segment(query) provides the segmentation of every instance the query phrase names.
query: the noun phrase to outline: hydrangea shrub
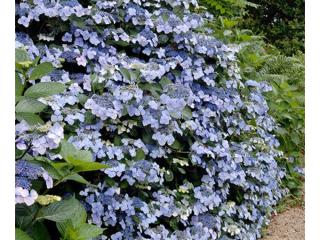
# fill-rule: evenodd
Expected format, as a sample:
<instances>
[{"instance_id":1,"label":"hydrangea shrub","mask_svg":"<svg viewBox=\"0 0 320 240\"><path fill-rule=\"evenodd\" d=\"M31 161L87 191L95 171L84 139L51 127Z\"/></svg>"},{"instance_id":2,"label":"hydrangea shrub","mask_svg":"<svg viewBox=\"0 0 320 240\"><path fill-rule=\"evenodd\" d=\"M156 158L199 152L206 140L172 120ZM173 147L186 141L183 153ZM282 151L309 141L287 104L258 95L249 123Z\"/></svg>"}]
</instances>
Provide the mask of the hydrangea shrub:
<instances>
[{"instance_id":1,"label":"hydrangea shrub","mask_svg":"<svg viewBox=\"0 0 320 240\"><path fill-rule=\"evenodd\" d=\"M121 0L117 1L35 0L20 0L16 6L17 29L16 34L16 147L17 151L16 172L16 203L37 207L48 204L36 219L45 219L57 222L57 230L67 239L81 239L72 236L66 237L69 219L58 215L53 218L46 213L61 208L58 197L44 194L51 192L62 197L64 206L69 206L76 198L67 199L66 194L73 194L81 201L82 227L76 227L74 221L71 229L86 239L96 238L101 239L258 239L261 228L266 222L273 207L285 192L280 186L280 182L285 173L277 165L276 159L282 154L277 149L279 143L272 133L276 123L268 114L268 107L262 93L271 89L266 83L252 80L243 82L240 77L236 54L238 49L237 45L229 46L212 37L211 31L203 26L214 17L202 11L195 0ZM45 199L45 203L37 201L39 194ZM84 229L93 234L84 237Z\"/></svg>"}]
</instances>

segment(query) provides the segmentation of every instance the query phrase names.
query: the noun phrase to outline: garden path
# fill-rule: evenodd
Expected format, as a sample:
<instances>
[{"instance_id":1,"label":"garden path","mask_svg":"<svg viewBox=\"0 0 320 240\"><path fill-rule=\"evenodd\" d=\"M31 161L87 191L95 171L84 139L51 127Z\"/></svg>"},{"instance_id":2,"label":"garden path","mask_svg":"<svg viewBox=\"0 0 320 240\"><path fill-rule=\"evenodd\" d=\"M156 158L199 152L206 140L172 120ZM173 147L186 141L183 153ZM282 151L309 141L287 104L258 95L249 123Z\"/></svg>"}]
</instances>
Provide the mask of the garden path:
<instances>
[{"instance_id":1,"label":"garden path","mask_svg":"<svg viewBox=\"0 0 320 240\"><path fill-rule=\"evenodd\" d=\"M304 209L301 207L295 207L297 208L292 208L285 211L276 215L272 218L271 222L267 230L266 229L266 234L263 240L305 240L305 218Z\"/></svg>"}]
</instances>

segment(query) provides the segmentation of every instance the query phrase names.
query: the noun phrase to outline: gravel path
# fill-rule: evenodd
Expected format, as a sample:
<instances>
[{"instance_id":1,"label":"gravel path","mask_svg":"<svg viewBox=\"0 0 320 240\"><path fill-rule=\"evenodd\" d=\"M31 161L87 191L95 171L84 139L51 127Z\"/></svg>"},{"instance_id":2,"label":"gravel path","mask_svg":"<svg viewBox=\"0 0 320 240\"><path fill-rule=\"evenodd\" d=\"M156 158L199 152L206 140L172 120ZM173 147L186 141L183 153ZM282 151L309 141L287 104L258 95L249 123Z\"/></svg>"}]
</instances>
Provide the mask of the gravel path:
<instances>
[{"instance_id":1,"label":"gravel path","mask_svg":"<svg viewBox=\"0 0 320 240\"><path fill-rule=\"evenodd\" d=\"M304 208L293 208L288 210L273 217L264 237L263 240L305 240L305 225L304 227L305 221Z\"/></svg>"}]
</instances>

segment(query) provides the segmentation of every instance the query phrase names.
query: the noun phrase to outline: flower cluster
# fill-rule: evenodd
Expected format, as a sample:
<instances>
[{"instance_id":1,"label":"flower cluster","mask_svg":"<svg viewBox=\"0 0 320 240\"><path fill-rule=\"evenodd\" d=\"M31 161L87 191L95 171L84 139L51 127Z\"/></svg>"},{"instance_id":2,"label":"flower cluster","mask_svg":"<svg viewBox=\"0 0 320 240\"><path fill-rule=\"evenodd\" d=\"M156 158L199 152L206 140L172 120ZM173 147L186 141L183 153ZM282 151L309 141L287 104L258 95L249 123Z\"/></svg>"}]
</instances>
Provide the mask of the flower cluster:
<instances>
[{"instance_id":1,"label":"flower cluster","mask_svg":"<svg viewBox=\"0 0 320 240\"><path fill-rule=\"evenodd\" d=\"M31 189L31 182L41 177L45 180L46 186L48 188L53 188L53 179L49 175L47 171L37 165L31 163L24 160L17 160L15 168L15 203L24 203L28 205L32 205L38 196L37 192L33 189Z\"/></svg>"},{"instance_id":2,"label":"flower cluster","mask_svg":"<svg viewBox=\"0 0 320 240\"><path fill-rule=\"evenodd\" d=\"M197 0L124 0L118 1L96 0L89 1L65 0L21 0L16 7L18 26L16 37L16 48L24 48L32 60L39 58L41 63L50 62L56 69L49 74L29 83L44 82L60 82L66 85L64 92L48 97L38 97L39 101L47 106L47 112L41 116L46 124L31 126L21 120L16 127L16 147L32 156L46 156L51 162L62 157L56 152L64 138L78 149L90 151L95 162L108 163L109 167L91 175L92 184L84 187L80 193L90 217L89 222L108 229L98 239L173 239L256 239L260 237L260 230L268 221L268 216L284 192L279 184L285 172L278 167L276 160L281 154L277 149L279 143L272 133L276 125L273 119L268 114L268 107L262 93L270 90L268 85L251 80L246 82L241 81L236 59L237 48L226 45L213 37L204 24L213 17L198 8ZM46 28L38 28L39 22ZM29 184L19 180L19 184ZM21 196L30 195L19 192Z\"/></svg>"}]
</instances>

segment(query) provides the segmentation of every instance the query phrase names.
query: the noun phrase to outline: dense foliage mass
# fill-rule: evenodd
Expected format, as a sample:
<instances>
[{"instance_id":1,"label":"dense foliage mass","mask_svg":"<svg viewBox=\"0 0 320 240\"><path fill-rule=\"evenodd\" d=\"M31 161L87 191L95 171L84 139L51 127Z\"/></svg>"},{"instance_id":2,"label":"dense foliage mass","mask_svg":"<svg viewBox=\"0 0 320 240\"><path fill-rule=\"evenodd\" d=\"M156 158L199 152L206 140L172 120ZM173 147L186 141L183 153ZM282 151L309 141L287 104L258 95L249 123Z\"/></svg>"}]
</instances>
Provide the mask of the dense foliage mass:
<instances>
[{"instance_id":1,"label":"dense foliage mass","mask_svg":"<svg viewBox=\"0 0 320 240\"><path fill-rule=\"evenodd\" d=\"M281 162L287 169L287 174L283 183L290 191L291 195L297 197L298 203L301 204L300 198L303 193L304 159L304 139L305 135L304 128L304 118L305 114L304 105L304 76L305 72L304 55L300 53L290 57L286 57L282 55L271 55L267 57L263 67L259 70L257 79L264 79L271 83L273 87L273 92L268 95L267 98L270 108L270 114L275 117L275 119L279 126L276 130L276 135L280 142L280 149L283 151L284 155Z\"/></svg>"},{"instance_id":2,"label":"dense foliage mass","mask_svg":"<svg viewBox=\"0 0 320 240\"><path fill-rule=\"evenodd\" d=\"M211 28L206 27L213 17L199 8L195 0L113 1L61 1L35 0L18 2L16 9L17 28L16 37L16 146L17 150L16 171L17 235L39 239L91 239L95 237L99 239L252 239L260 238L260 231L273 207L285 192L279 186L284 173L275 160L283 154L277 150L279 143L273 134L276 124L268 112L268 106L263 93L272 90L264 81L242 80L236 56L239 45L227 45L213 37Z\"/></svg>"},{"instance_id":3,"label":"dense foliage mass","mask_svg":"<svg viewBox=\"0 0 320 240\"><path fill-rule=\"evenodd\" d=\"M216 16L222 16L229 17L242 16L246 14L246 9L250 7L254 7L255 8L259 6L251 1L241 0L200 0L200 3L207 8L208 11L212 13Z\"/></svg>"},{"instance_id":4,"label":"dense foliage mass","mask_svg":"<svg viewBox=\"0 0 320 240\"><path fill-rule=\"evenodd\" d=\"M294 200L293 204L301 204L301 194L303 194L303 172L302 168L304 165L304 76L305 72L304 59L304 54L300 52L289 41L285 44L290 46L291 52L298 52L292 56L285 56L283 53L285 49L278 49L264 41L265 37L258 36L250 30L244 28L246 22L248 9L254 7L251 2L243 1L225 0L227 1L202 0L209 11L220 16L214 21L212 21L207 25L214 30L213 35L225 43L239 45L240 49L237 55L239 63L241 77L246 80L255 79L258 81L266 81L273 86L273 91L267 94L266 99L269 105L271 115L274 116L278 126L275 133L280 142L280 149L284 152L284 156L277 162L282 166L286 167L287 174L283 182L284 186L290 190L289 198L294 197L289 201ZM288 35L284 31L282 36L277 36L278 41L284 41ZM218 8L216 2L223 3L223 8ZM304 29L302 29L300 34L304 35ZM300 10L298 8L292 11L295 12Z\"/></svg>"},{"instance_id":5,"label":"dense foliage mass","mask_svg":"<svg viewBox=\"0 0 320 240\"><path fill-rule=\"evenodd\" d=\"M234 19L236 16L240 29L250 29L255 33L265 37L264 41L277 47L284 55L292 55L296 54L300 51L304 52L304 44L305 4L304 0L291 0L287 1L277 0L252 0L248 1L244 0L203 0L199 1L208 9L208 11L216 15Z\"/></svg>"},{"instance_id":6,"label":"dense foliage mass","mask_svg":"<svg viewBox=\"0 0 320 240\"><path fill-rule=\"evenodd\" d=\"M280 49L284 54L289 55L295 54L299 51L304 51L304 38L305 33L304 29L305 21L305 0L291 0L287 1L277 0L251 0L249 1L255 3L259 6L255 8L248 8L248 13L242 26L251 29L258 33L261 33L266 36L265 40Z\"/></svg>"}]
</instances>

